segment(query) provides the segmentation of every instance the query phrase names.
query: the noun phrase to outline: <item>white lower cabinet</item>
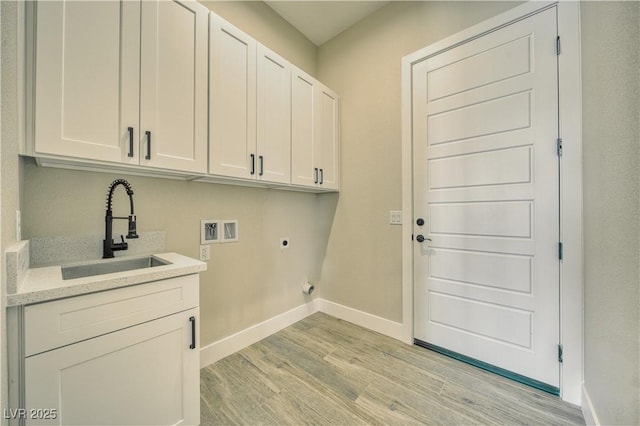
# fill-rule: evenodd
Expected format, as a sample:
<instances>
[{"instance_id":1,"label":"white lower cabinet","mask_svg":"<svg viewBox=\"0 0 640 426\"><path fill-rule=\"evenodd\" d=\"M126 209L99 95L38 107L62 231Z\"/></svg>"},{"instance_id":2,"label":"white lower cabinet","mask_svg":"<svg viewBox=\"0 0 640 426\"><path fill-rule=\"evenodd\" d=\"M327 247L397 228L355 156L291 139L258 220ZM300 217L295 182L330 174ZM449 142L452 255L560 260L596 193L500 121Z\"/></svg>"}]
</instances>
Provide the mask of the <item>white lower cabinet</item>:
<instances>
[{"instance_id":1,"label":"white lower cabinet","mask_svg":"<svg viewBox=\"0 0 640 426\"><path fill-rule=\"evenodd\" d=\"M199 377L192 372L199 372L198 350L192 347L192 330L198 317L198 309L193 309L26 358L25 363L25 409L30 415L27 424L93 425L156 425L199 424ZM54 419L37 419L46 415L47 411L56 413Z\"/></svg>"},{"instance_id":2,"label":"white lower cabinet","mask_svg":"<svg viewBox=\"0 0 640 426\"><path fill-rule=\"evenodd\" d=\"M20 371L17 386L10 394L17 395L17 403L11 403L10 424L101 425L194 425L199 424L199 278L196 273L184 276L24 306L10 312L9 319L16 322L21 337L16 338L9 358L18 353L19 364L10 371Z\"/></svg>"}]
</instances>

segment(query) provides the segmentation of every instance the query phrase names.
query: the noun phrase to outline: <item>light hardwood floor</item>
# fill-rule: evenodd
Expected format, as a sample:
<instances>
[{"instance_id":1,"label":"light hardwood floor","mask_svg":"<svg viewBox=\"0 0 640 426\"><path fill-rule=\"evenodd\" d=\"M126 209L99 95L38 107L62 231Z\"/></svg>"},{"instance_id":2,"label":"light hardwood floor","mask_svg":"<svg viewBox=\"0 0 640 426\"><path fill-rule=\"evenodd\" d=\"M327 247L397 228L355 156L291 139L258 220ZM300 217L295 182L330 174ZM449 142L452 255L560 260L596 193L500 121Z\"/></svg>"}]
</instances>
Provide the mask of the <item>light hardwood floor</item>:
<instances>
[{"instance_id":1,"label":"light hardwood floor","mask_svg":"<svg viewBox=\"0 0 640 426\"><path fill-rule=\"evenodd\" d=\"M317 424L359 425L363 424L388 425L423 424L527 424L536 425L559 424L585 424L579 409L547 394L422 348L409 345L321 313L317 313L245 349L201 370L201 425L245 425L263 424L284 425Z\"/></svg>"}]
</instances>

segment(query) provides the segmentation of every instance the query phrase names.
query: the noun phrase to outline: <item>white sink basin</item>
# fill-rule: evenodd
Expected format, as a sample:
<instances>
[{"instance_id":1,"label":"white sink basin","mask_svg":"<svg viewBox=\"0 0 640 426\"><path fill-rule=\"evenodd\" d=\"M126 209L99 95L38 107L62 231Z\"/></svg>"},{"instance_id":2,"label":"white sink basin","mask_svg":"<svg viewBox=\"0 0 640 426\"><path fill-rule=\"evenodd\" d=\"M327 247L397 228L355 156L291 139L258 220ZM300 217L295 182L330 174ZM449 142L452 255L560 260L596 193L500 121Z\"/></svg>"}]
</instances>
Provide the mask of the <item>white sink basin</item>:
<instances>
[{"instance_id":1,"label":"white sink basin","mask_svg":"<svg viewBox=\"0 0 640 426\"><path fill-rule=\"evenodd\" d=\"M120 260L104 260L89 264L65 266L61 267L63 280L73 279L119 272L156 267L170 264L172 263L153 256L146 257Z\"/></svg>"}]
</instances>

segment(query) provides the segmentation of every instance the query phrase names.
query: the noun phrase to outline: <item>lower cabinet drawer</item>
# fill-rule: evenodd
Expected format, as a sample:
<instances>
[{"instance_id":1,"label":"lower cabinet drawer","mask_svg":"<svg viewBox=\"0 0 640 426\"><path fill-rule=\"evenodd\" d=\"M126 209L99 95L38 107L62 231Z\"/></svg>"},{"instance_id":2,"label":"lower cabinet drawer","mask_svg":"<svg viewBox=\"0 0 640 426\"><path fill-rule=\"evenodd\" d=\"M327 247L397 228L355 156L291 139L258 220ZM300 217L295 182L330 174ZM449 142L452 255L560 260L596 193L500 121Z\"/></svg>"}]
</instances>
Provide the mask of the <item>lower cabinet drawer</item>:
<instances>
[{"instance_id":1,"label":"lower cabinet drawer","mask_svg":"<svg viewBox=\"0 0 640 426\"><path fill-rule=\"evenodd\" d=\"M27 357L63 346L98 336L195 307L199 305L199 276L195 274L175 278L63 299L26 306L24 312L25 357Z\"/></svg>"}]
</instances>

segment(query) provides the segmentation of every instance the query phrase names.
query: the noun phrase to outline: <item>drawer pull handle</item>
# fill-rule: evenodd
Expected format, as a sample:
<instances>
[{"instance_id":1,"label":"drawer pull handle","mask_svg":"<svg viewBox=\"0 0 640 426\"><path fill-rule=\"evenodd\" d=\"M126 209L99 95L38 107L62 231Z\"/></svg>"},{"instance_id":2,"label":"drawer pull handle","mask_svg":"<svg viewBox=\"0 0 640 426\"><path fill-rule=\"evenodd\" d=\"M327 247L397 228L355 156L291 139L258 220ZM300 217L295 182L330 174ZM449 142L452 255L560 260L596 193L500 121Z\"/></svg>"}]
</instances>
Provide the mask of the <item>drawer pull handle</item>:
<instances>
[{"instance_id":1,"label":"drawer pull handle","mask_svg":"<svg viewBox=\"0 0 640 426\"><path fill-rule=\"evenodd\" d=\"M318 168L314 168L314 183L317 184L318 184L319 180L318 179L318 173L319 169Z\"/></svg>"},{"instance_id":2,"label":"drawer pull handle","mask_svg":"<svg viewBox=\"0 0 640 426\"><path fill-rule=\"evenodd\" d=\"M255 154L252 154L250 155L251 159L251 169L250 174L253 175L255 174L256 170L255 171L256 166L255 161Z\"/></svg>"},{"instance_id":3,"label":"drawer pull handle","mask_svg":"<svg viewBox=\"0 0 640 426\"><path fill-rule=\"evenodd\" d=\"M190 316L189 320L191 324L191 343L189 347L191 349L195 349L196 347L196 320L195 316Z\"/></svg>"}]
</instances>

